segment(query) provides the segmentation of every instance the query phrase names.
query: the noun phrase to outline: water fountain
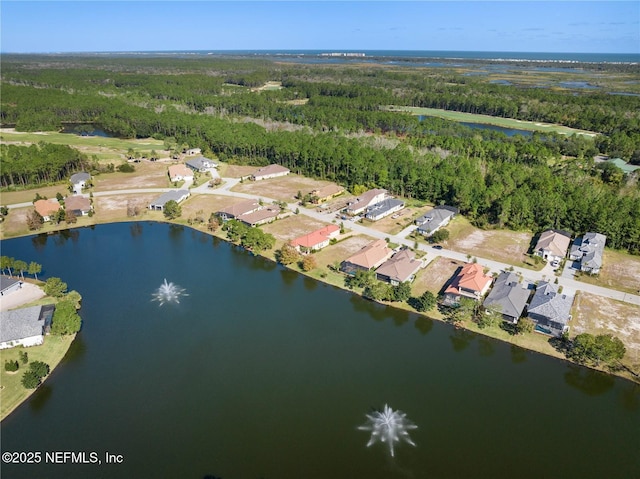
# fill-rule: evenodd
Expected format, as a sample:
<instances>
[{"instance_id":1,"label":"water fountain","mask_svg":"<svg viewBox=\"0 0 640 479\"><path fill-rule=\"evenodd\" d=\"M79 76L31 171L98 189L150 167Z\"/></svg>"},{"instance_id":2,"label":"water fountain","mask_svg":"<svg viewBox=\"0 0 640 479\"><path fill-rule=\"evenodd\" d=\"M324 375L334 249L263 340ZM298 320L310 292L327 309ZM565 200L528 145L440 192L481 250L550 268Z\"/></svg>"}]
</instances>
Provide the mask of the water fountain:
<instances>
[{"instance_id":1,"label":"water fountain","mask_svg":"<svg viewBox=\"0 0 640 479\"><path fill-rule=\"evenodd\" d=\"M388 444L391 456L394 457L394 444L403 441L414 446L416 445L409 436L408 431L418 427L406 418L406 414L398 410L395 411L386 404L381 411L376 411L371 414L366 414L367 422L365 425L358 427L358 429L371 432L371 436L367 446L368 447L379 441Z\"/></svg>"},{"instance_id":2,"label":"water fountain","mask_svg":"<svg viewBox=\"0 0 640 479\"><path fill-rule=\"evenodd\" d=\"M165 277L163 284L153 294L153 301L158 301L161 306L166 303L180 303L180 296L187 296L184 289L173 283L169 282L168 283Z\"/></svg>"}]
</instances>

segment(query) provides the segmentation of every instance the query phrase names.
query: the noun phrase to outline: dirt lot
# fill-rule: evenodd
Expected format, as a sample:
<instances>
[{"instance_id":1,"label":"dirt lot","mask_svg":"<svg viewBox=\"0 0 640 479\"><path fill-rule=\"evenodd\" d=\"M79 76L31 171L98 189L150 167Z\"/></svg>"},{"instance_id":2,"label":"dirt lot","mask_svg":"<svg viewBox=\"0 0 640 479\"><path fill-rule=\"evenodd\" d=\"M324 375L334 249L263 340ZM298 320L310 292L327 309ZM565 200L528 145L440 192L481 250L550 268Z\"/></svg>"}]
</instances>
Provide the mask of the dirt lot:
<instances>
[{"instance_id":1,"label":"dirt lot","mask_svg":"<svg viewBox=\"0 0 640 479\"><path fill-rule=\"evenodd\" d=\"M279 200L279 201L292 202L296 201L295 197L299 191L304 194L330 184L328 181L322 181L304 177L297 175L291 174L287 176L254 182L255 181L247 181L234 187L232 191L240 192L262 196Z\"/></svg>"},{"instance_id":2,"label":"dirt lot","mask_svg":"<svg viewBox=\"0 0 640 479\"><path fill-rule=\"evenodd\" d=\"M275 247L280 248L281 244L295 238L312 232L326 226L326 223L314 219L303 215L293 215L281 220L262 226L261 229L266 232L274 235L279 241Z\"/></svg>"},{"instance_id":3,"label":"dirt lot","mask_svg":"<svg viewBox=\"0 0 640 479\"><path fill-rule=\"evenodd\" d=\"M640 257L631 255L627 253L609 250L605 250L603 260L603 265L599 275L592 277L585 275L580 276L578 280L605 287L636 294L640 291Z\"/></svg>"},{"instance_id":4,"label":"dirt lot","mask_svg":"<svg viewBox=\"0 0 640 479\"><path fill-rule=\"evenodd\" d=\"M240 178L248 176L255 172L259 168L254 166L250 166L232 165L224 163L220 163L218 169L220 176L225 177L236 178Z\"/></svg>"},{"instance_id":5,"label":"dirt lot","mask_svg":"<svg viewBox=\"0 0 640 479\"><path fill-rule=\"evenodd\" d=\"M448 228L451 234L450 238L446 243L448 248L475 256L482 257L523 267L523 261L527 259L526 255L532 239L531 233L509 231L505 230L481 230L471 225L464 218L456 217Z\"/></svg>"},{"instance_id":6,"label":"dirt lot","mask_svg":"<svg viewBox=\"0 0 640 479\"><path fill-rule=\"evenodd\" d=\"M106 191L127 189L148 188L168 188L172 186L168 176L168 166L174 163L164 162L152 162L145 161L135 164L136 171L132 173L109 173L99 175L93 178L94 187L94 191Z\"/></svg>"},{"instance_id":7,"label":"dirt lot","mask_svg":"<svg viewBox=\"0 0 640 479\"><path fill-rule=\"evenodd\" d=\"M428 264L426 268L418 272L417 276L412 286L412 292L414 296L419 296L428 290L437 295L441 292L445 284L451 279L454 274L464 263L441 257L438 257Z\"/></svg>"},{"instance_id":8,"label":"dirt lot","mask_svg":"<svg viewBox=\"0 0 640 479\"><path fill-rule=\"evenodd\" d=\"M147 208L149 203L160 195L157 193L147 193L145 194L138 194L116 195L105 197L95 197L94 200L95 219L101 222L129 220L144 219L150 212ZM138 207L140 214L136 217L127 217L127 208L129 203Z\"/></svg>"},{"instance_id":9,"label":"dirt lot","mask_svg":"<svg viewBox=\"0 0 640 479\"><path fill-rule=\"evenodd\" d=\"M636 370L640 368L640 306L622 302L591 294L578 293L574 303L573 318L570 324L571 328L571 336L586 332L593 334L611 334L618 337L624 344L627 349L625 359L635 366Z\"/></svg>"},{"instance_id":10,"label":"dirt lot","mask_svg":"<svg viewBox=\"0 0 640 479\"><path fill-rule=\"evenodd\" d=\"M373 238L362 235L357 235L353 236L349 236L344 240L337 243L337 244L328 246L315 254L319 266L332 265L336 262L341 262L356 252L360 249L374 240Z\"/></svg>"}]
</instances>

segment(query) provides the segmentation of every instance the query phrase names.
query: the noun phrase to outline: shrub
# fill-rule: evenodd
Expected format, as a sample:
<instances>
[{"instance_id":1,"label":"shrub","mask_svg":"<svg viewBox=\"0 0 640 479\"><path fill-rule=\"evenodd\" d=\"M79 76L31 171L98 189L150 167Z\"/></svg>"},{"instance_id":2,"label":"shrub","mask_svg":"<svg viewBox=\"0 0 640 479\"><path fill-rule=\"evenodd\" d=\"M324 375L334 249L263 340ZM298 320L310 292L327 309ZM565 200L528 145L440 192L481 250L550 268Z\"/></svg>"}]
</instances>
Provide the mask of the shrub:
<instances>
[{"instance_id":1,"label":"shrub","mask_svg":"<svg viewBox=\"0 0 640 479\"><path fill-rule=\"evenodd\" d=\"M24 364L28 363L28 355L26 351L19 351L19 357L20 361Z\"/></svg>"},{"instance_id":2,"label":"shrub","mask_svg":"<svg viewBox=\"0 0 640 479\"><path fill-rule=\"evenodd\" d=\"M31 370L24 372L21 382L23 386L27 389L34 389L41 384L41 378Z\"/></svg>"},{"instance_id":3,"label":"shrub","mask_svg":"<svg viewBox=\"0 0 640 479\"><path fill-rule=\"evenodd\" d=\"M14 360L8 360L6 361L5 362L5 366L4 366L6 371L13 372L17 371L19 369L19 365L18 361Z\"/></svg>"}]
</instances>

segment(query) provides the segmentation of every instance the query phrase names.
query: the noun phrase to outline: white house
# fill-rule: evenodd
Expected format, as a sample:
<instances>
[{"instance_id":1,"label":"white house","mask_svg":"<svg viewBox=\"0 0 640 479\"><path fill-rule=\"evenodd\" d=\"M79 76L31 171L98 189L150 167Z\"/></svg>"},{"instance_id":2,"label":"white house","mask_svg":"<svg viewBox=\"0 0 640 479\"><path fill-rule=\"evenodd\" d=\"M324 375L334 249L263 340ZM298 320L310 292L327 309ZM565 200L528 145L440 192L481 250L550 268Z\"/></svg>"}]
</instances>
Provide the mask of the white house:
<instances>
[{"instance_id":1,"label":"white house","mask_svg":"<svg viewBox=\"0 0 640 479\"><path fill-rule=\"evenodd\" d=\"M81 194L83 189L86 187L86 183L91 179L91 174L84 172L79 172L71 175L70 180L73 190L75 194Z\"/></svg>"},{"instance_id":2,"label":"white house","mask_svg":"<svg viewBox=\"0 0 640 479\"><path fill-rule=\"evenodd\" d=\"M386 198L388 192L384 189L373 189L365 192L360 195L354 200L350 202L346 210L347 213L351 215L357 215L364 211L369 207L381 202Z\"/></svg>"},{"instance_id":3,"label":"white house","mask_svg":"<svg viewBox=\"0 0 640 479\"><path fill-rule=\"evenodd\" d=\"M392 198L388 198L367 208L365 216L368 220L377 221L392 214L397 211L402 210L405 206L404 201Z\"/></svg>"},{"instance_id":4,"label":"white house","mask_svg":"<svg viewBox=\"0 0 640 479\"><path fill-rule=\"evenodd\" d=\"M163 194L155 200L150 203L148 207L149 209L162 211L165 205L168 201L173 200L179 203L183 201L190 196L190 192L187 190L171 190Z\"/></svg>"},{"instance_id":5,"label":"white house","mask_svg":"<svg viewBox=\"0 0 640 479\"><path fill-rule=\"evenodd\" d=\"M189 168L183 164L173 165L169 166L169 177L172 182L179 181L193 181L194 177L193 171Z\"/></svg>"},{"instance_id":6,"label":"white house","mask_svg":"<svg viewBox=\"0 0 640 479\"><path fill-rule=\"evenodd\" d=\"M0 349L5 349L17 346L27 347L42 344L44 340L44 335L48 332L55 307L52 305L42 305L0 312Z\"/></svg>"},{"instance_id":7,"label":"white house","mask_svg":"<svg viewBox=\"0 0 640 479\"><path fill-rule=\"evenodd\" d=\"M441 228L447 226L451 220L458 212L457 208L446 206L437 206L432 210L416 219L414 224L418 225L417 231L424 236L430 236Z\"/></svg>"}]
</instances>

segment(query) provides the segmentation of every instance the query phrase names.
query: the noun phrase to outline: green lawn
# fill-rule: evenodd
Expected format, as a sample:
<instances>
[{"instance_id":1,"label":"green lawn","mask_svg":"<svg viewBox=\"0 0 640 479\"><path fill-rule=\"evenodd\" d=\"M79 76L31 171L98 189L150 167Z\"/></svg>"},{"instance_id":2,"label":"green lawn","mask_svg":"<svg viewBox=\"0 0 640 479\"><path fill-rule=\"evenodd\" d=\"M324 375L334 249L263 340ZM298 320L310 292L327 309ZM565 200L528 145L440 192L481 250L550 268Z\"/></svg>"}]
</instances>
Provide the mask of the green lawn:
<instances>
[{"instance_id":1,"label":"green lawn","mask_svg":"<svg viewBox=\"0 0 640 479\"><path fill-rule=\"evenodd\" d=\"M0 421L6 417L18 406L32 394L36 390L28 390L23 387L21 383L21 379L23 374L27 369L29 365L20 363L20 369L15 373L9 373L4 370L4 364L6 360L19 360L18 352L22 350L28 353L29 363L33 361L42 361L48 364L52 371L60 362L66 353L76 335L60 337L51 335L46 337L43 345L26 348L15 348L0 350L0 363L2 367L0 374Z\"/></svg>"},{"instance_id":2,"label":"green lawn","mask_svg":"<svg viewBox=\"0 0 640 479\"><path fill-rule=\"evenodd\" d=\"M546 132L552 131L556 133L570 135L575 134L593 137L598 133L589 131L576 129L559 125L497 117L487 115L475 114L453 111L429 108L397 106L389 106L388 111L402 111L417 115L431 116L459 122L477 123L494 125L506 128Z\"/></svg>"}]
</instances>

